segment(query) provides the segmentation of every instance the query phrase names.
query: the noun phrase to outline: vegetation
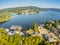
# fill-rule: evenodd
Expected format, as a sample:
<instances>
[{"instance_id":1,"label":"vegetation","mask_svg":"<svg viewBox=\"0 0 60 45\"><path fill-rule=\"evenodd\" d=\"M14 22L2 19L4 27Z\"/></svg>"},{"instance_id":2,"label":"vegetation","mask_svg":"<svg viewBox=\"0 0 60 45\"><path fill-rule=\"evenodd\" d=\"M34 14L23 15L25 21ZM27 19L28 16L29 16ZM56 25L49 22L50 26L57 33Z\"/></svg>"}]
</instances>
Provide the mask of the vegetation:
<instances>
[{"instance_id":1,"label":"vegetation","mask_svg":"<svg viewBox=\"0 0 60 45\"><path fill-rule=\"evenodd\" d=\"M0 23L7 21L11 19L11 16L9 15L14 14L30 14L39 13L39 12L44 10L45 9L41 9L37 7L29 6L27 7L22 7L10 8L4 9L0 9Z\"/></svg>"},{"instance_id":2,"label":"vegetation","mask_svg":"<svg viewBox=\"0 0 60 45\"><path fill-rule=\"evenodd\" d=\"M35 13L39 13L40 11L44 11L45 9L40 8L32 6L27 6L29 7L19 7L13 8L1 9L0 12L1 13L7 12L12 14L13 13L22 14L22 13L26 14L27 11L30 15L33 11Z\"/></svg>"},{"instance_id":3,"label":"vegetation","mask_svg":"<svg viewBox=\"0 0 60 45\"><path fill-rule=\"evenodd\" d=\"M46 21L48 22L45 22L45 28L49 29L50 30L53 25L54 24L50 21Z\"/></svg>"},{"instance_id":4,"label":"vegetation","mask_svg":"<svg viewBox=\"0 0 60 45\"><path fill-rule=\"evenodd\" d=\"M53 21L49 21L45 22L45 28L46 28L50 30L52 26L53 28L53 25L56 29L58 26L59 24L60 26L60 20L57 20Z\"/></svg>"},{"instance_id":5,"label":"vegetation","mask_svg":"<svg viewBox=\"0 0 60 45\"><path fill-rule=\"evenodd\" d=\"M0 28L0 45L49 45L50 43L45 42L43 38L38 36L27 36L29 37L20 36L20 34L16 34L12 36L8 35L5 30L4 28Z\"/></svg>"},{"instance_id":6,"label":"vegetation","mask_svg":"<svg viewBox=\"0 0 60 45\"><path fill-rule=\"evenodd\" d=\"M34 25L34 31L38 33L39 33L38 28L38 23L35 22Z\"/></svg>"},{"instance_id":7,"label":"vegetation","mask_svg":"<svg viewBox=\"0 0 60 45\"><path fill-rule=\"evenodd\" d=\"M0 28L0 44L3 45L53 45L53 43L47 42L45 41L43 37L39 36L33 36L29 35L27 36L23 36L19 34L16 34L12 36L13 35L8 35L4 28ZM56 20L54 21L49 21L45 22L45 27L50 30L51 30L51 26L52 28L53 26L57 28L58 25L60 25L60 20ZM39 32L38 29L38 23L35 22L34 24L34 28L32 30L31 28L28 30L32 31L33 30L35 32ZM20 28L19 31L21 31Z\"/></svg>"},{"instance_id":8,"label":"vegetation","mask_svg":"<svg viewBox=\"0 0 60 45\"><path fill-rule=\"evenodd\" d=\"M11 17L6 11L5 13L1 13L0 16L0 23L2 23L11 19Z\"/></svg>"},{"instance_id":9,"label":"vegetation","mask_svg":"<svg viewBox=\"0 0 60 45\"><path fill-rule=\"evenodd\" d=\"M48 7L48 10L57 11L55 12L60 12L60 9L55 8L51 8L49 9Z\"/></svg>"}]
</instances>

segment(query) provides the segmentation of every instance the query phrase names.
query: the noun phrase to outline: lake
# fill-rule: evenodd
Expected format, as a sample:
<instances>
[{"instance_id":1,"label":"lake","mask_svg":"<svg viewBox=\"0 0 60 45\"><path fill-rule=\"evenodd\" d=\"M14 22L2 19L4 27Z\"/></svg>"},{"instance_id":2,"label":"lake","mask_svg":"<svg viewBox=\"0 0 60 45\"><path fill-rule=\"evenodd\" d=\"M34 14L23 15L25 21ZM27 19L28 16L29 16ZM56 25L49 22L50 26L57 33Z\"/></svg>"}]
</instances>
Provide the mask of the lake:
<instances>
[{"instance_id":1,"label":"lake","mask_svg":"<svg viewBox=\"0 0 60 45\"><path fill-rule=\"evenodd\" d=\"M44 23L46 21L53 20L51 21L56 20L60 20L60 12L52 11L53 10L49 10L47 11L43 11L37 14L22 15L21 13L21 15L13 14L12 17L14 17L10 20L4 23L0 24L0 27L7 28L8 28L13 25L18 25L22 26L23 30L27 30L28 28L32 27L35 22L38 22L40 24Z\"/></svg>"}]
</instances>

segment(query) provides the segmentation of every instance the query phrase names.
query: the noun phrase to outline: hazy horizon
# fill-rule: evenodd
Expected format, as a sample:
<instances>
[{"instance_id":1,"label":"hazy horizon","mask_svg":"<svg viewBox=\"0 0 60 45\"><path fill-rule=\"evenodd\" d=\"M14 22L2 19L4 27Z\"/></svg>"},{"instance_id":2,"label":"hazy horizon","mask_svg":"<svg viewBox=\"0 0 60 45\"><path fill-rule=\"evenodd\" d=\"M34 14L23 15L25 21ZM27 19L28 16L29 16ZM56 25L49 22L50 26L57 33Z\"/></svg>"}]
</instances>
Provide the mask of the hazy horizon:
<instances>
[{"instance_id":1,"label":"hazy horizon","mask_svg":"<svg viewBox=\"0 0 60 45\"><path fill-rule=\"evenodd\" d=\"M60 6L59 3L60 5L60 0L0 0L0 9L8 8L19 7L30 6L34 6L42 8L59 8L60 10Z\"/></svg>"}]
</instances>

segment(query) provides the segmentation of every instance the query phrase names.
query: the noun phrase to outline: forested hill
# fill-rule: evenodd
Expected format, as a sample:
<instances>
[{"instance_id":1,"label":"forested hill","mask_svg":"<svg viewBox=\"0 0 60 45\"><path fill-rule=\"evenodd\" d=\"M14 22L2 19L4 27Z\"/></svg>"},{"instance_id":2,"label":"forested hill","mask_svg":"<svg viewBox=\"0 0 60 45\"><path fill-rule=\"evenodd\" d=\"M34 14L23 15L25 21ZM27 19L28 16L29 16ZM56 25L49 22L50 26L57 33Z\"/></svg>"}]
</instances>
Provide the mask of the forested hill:
<instances>
[{"instance_id":1,"label":"forested hill","mask_svg":"<svg viewBox=\"0 0 60 45\"><path fill-rule=\"evenodd\" d=\"M23 11L27 10L35 12L39 12L43 10L45 10L45 9L37 7L32 6L29 6L25 7L18 7L10 8L2 9L1 8L0 13L7 12L19 13L21 13Z\"/></svg>"},{"instance_id":2,"label":"forested hill","mask_svg":"<svg viewBox=\"0 0 60 45\"><path fill-rule=\"evenodd\" d=\"M16 7L12 8L0 9L0 13L8 12L9 13L15 13L22 14L22 13L26 14L28 11L30 15L32 11L34 13L39 13L41 11L51 10L55 11L60 12L60 9L54 8L41 8L33 6L27 6L25 7Z\"/></svg>"},{"instance_id":3,"label":"forested hill","mask_svg":"<svg viewBox=\"0 0 60 45\"><path fill-rule=\"evenodd\" d=\"M0 13L3 12L9 12L20 13L22 11L30 9L28 10L33 11L34 11L38 12L42 10L44 9L42 9L37 7L31 6L27 6L29 7L18 7L10 8L2 9L1 8Z\"/></svg>"},{"instance_id":4,"label":"forested hill","mask_svg":"<svg viewBox=\"0 0 60 45\"><path fill-rule=\"evenodd\" d=\"M54 8L48 8L46 9L55 11L60 12L60 9Z\"/></svg>"}]
</instances>

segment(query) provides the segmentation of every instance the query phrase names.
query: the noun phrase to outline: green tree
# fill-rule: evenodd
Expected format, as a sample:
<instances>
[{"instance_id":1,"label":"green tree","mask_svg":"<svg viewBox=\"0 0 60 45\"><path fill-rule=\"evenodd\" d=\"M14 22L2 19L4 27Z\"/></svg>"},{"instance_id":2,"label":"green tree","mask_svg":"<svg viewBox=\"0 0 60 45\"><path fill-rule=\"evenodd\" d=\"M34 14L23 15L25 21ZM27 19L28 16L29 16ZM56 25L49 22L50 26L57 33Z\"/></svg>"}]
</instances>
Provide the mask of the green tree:
<instances>
[{"instance_id":1,"label":"green tree","mask_svg":"<svg viewBox=\"0 0 60 45\"><path fill-rule=\"evenodd\" d=\"M39 33L38 27L38 23L35 22L34 25L34 31L38 33Z\"/></svg>"}]
</instances>

